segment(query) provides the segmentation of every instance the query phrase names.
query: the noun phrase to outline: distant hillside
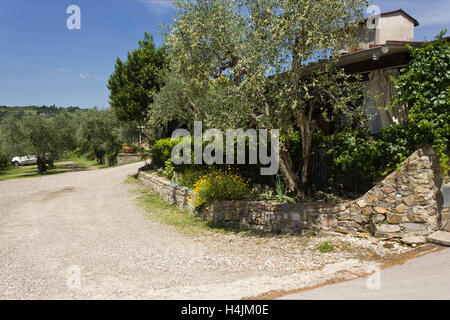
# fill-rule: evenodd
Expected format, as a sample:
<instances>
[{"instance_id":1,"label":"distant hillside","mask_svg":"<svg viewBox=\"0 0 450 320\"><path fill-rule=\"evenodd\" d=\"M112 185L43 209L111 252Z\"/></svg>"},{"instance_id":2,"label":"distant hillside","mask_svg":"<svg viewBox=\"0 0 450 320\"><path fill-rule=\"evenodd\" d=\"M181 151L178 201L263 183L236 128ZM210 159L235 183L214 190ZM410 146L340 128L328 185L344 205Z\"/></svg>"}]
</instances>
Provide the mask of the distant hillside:
<instances>
[{"instance_id":1,"label":"distant hillside","mask_svg":"<svg viewBox=\"0 0 450 320\"><path fill-rule=\"evenodd\" d=\"M28 113L35 114L47 117L53 116L64 110L66 111L73 112L77 110L84 110L80 108L73 106L67 108L59 107L54 106L56 105L48 106L42 105L44 106L0 106L0 120L1 120L10 114L14 114L16 117L20 117Z\"/></svg>"}]
</instances>

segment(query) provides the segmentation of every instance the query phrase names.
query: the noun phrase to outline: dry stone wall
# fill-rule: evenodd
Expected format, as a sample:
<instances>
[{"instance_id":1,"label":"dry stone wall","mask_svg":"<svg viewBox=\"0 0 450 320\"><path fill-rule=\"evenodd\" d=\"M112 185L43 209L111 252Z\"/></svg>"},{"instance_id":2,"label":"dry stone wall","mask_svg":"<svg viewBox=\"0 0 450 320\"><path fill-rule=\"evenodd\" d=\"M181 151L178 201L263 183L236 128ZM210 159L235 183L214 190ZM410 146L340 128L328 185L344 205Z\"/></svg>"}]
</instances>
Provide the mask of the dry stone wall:
<instances>
[{"instance_id":1,"label":"dry stone wall","mask_svg":"<svg viewBox=\"0 0 450 320\"><path fill-rule=\"evenodd\" d=\"M383 238L421 236L428 235L442 227L450 227L447 221L450 215L449 208L442 208L441 180L435 155L431 148L417 150L405 161L401 167L390 175L359 199L333 205L303 204L293 204L262 201L222 201L211 204L208 208L196 213L189 205L189 198L190 190L179 186L153 174L141 171L138 179L149 186L151 190L160 195L165 201L182 209L198 215L203 219L231 226L243 227L270 232L296 234L300 234L305 230L326 231L357 235L371 235Z\"/></svg>"},{"instance_id":2,"label":"dry stone wall","mask_svg":"<svg viewBox=\"0 0 450 320\"><path fill-rule=\"evenodd\" d=\"M146 154L128 153L119 153L117 156L117 163L120 164L124 164L133 162L141 160L145 158Z\"/></svg>"}]
</instances>

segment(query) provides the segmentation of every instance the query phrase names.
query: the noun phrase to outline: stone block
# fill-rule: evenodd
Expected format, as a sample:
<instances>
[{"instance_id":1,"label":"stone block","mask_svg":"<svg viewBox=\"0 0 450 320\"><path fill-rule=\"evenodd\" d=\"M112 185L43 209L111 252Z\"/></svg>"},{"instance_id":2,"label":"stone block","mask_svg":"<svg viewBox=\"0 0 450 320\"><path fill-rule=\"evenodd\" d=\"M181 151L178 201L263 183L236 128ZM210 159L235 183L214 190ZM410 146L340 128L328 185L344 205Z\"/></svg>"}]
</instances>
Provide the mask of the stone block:
<instances>
[{"instance_id":1,"label":"stone block","mask_svg":"<svg viewBox=\"0 0 450 320\"><path fill-rule=\"evenodd\" d=\"M395 191L393 187L389 186L384 186L386 187L382 187L381 190L383 193L388 194L389 194Z\"/></svg>"},{"instance_id":2,"label":"stone block","mask_svg":"<svg viewBox=\"0 0 450 320\"><path fill-rule=\"evenodd\" d=\"M404 225L405 231L410 232L425 231L426 229L426 225L424 224L416 223L406 222L408 223L404 223Z\"/></svg>"},{"instance_id":3,"label":"stone block","mask_svg":"<svg viewBox=\"0 0 450 320\"><path fill-rule=\"evenodd\" d=\"M387 215L387 221L391 224L399 224L404 221L403 220L402 215L397 214L393 214L389 213Z\"/></svg>"},{"instance_id":4,"label":"stone block","mask_svg":"<svg viewBox=\"0 0 450 320\"><path fill-rule=\"evenodd\" d=\"M424 244L427 240L425 236L406 236L408 237L403 237L401 240L403 243L414 246Z\"/></svg>"},{"instance_id":5,"label":"stone block","mask_svg":"<svg viewBox=\"0 0 450 320\"><path fill-rule=\"evenodd\" d=\"M388 209L383 207L376 206L375 208L374 206L374 210L379 214L386 214L388 211Z\"/></svg>"},{"instance_id":6,"label":"stone block","mask_svg":"<svg viewBox=\"0 0 450 320\"><path fill-rule=\"evenodd\" d=\"M428 241L446 246L450 246L450 232L441 231L437 231L427 237L427 239Z\"/></svg>"},{"instance_id":7,"label":"stone block","mask_svg":"<svg viewBox=\"0 0 450 320\"><path fill-rule=\"evenodd\" d=\"M389 238L394 237L399 235L400 230L401 230L399 225L395 225L383 224L379 226L378 226L376 230L375 235L376 237Z\"/></svg>"},{"instance_id":8,"label":"stone block","mask_svg":"<svg viewBox=\"0 0 450 320\"><path fill-rule=\"evenodd\" d=\"M411 207L412 206L415 204L415 196L413 195L409 195L405 197L404 196L403 201L406 205Z\"/></svg>"},{"instance_id":9,"label":"stone block","mask_svg":"<svg viewBox=\"0 0 450 320\"><path fill-rule=\"evenodd\" d=\"M362 208L362 214L366 215L370 215L372 212L372 208L369 206L365 206L367 207Z\"/></svg>"},{"instance_id":10,"label":"stone block","mask_svg":"<svg viewBox=\"0 0 450 320\"><path fill-rule=\"evenodd\" d=\"M407 210L407 206L405 204L401 203L402 204L397 205L394 209L395 212L401 214L402 214Z\"/></svg>"},{"instance_id":11,"label":"stone block","mask_svg":"<svg viewBox=\"0 0 450 320\"><path fill-rule=\"evenodd\" d=\"M358 200L357 199L356 204L361 208L363 208L367 206L367 200L363 198L362 198Z\"/></svg>"},{"instance_id":12,"label":"stone block","mask_svg":"<svg viewBox=\"0 0 450 320\"><path fill-rule=\"evenodd\" d=\"M409 214L408 213L407 217L410 222L421 223L425 222L428 220L423 215Z\"/></svg>"}]
</instances>

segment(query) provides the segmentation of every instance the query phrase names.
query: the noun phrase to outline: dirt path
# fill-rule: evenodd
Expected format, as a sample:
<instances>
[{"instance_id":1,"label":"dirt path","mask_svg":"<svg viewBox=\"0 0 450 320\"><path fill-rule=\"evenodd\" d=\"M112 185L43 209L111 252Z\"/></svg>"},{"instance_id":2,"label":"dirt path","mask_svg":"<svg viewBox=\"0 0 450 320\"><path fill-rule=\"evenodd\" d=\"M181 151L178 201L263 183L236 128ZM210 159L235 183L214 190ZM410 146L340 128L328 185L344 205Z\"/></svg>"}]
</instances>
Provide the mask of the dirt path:
<instances>
[{"instance_id":1,"label":"dirt path","mask_svg":"<svg viewBox=\"0 0 450 320\"><path fill-rule=\"evenodd\" d=\"M172 227L156 223L146 218L142 209L136 205L135 196L130 191L138 186L123 183L126 177L135 173L142 163L137 163L106 169L60 174L31 179L19 179L0 182L0 299L87 299L180 298L211 299L251 297L273 290L288 290L317 284L335 277L360 273L377 265L373 262L355 260L357 252L341 251L330 254L321 254L315 249L316 243L300 243L298 239L274 238L265 239L249 238L233 234L220 234L185 236ZM343 237L340 241L365 247L371 246L370 242ZM389 254L389 250L380 245L376 247L378 254Z\"/></svg>"}]
</instances>

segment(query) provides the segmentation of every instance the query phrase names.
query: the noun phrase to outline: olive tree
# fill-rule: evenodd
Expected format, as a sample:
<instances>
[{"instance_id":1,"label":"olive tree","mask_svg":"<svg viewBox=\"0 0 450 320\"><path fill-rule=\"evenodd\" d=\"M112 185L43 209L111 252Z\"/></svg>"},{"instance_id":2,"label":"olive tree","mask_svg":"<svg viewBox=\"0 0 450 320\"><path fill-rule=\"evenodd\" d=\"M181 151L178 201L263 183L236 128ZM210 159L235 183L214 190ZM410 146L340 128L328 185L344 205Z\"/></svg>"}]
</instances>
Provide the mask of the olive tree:
<instances>
[{"instance_id":1,"label":"olive tree","mask_svg":"<svg viewBox=\"0 0 450 320\"><path fill-rule=\"evenodd\" d=\"M322 113L325 117L340 113L351 115L357 106L356 101L359 97L358 82L346 75L337 64L340 49L344 46L350 47L356 39L357 29L367 3L363 0L237 0L233 1L219 0L196 0L192 1L174 1L178 15L171 27L167 29L165 43L171 58L170 73L167 77L166 85L156 97L151 111L153 118L163 121L176 116L186 120L194 118L205 120L207 125L218 127L230 127L243 126L268 129L277 128L286 133L296 127L300 129L302 140L302 172L300 181L296 175L287 148L281 144L280 157L280 167L289 189L297 192L308 184L308 167L311 151L313 113ZM224 84L216 85L217 79L227 78ZM309 62L317 65L308 67ZM329 59L319 63L322 58Z\"/></svg>"}]
</instances>

